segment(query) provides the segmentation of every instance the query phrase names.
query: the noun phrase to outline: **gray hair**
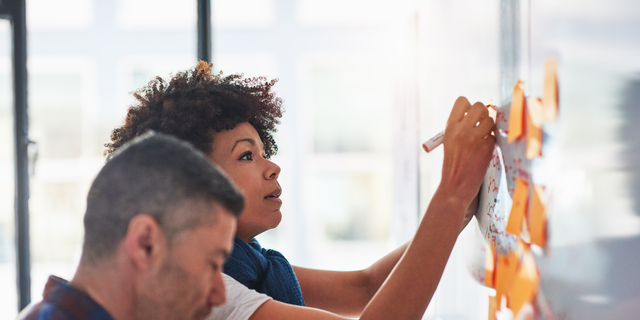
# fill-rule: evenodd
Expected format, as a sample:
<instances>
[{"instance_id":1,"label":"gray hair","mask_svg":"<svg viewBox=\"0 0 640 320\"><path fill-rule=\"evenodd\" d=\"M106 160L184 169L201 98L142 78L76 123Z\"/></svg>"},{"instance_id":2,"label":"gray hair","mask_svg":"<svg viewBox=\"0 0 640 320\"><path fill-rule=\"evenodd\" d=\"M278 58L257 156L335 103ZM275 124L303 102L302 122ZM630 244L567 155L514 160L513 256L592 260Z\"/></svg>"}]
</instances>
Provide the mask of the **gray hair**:
<instances>
[{"instance_id":1,"label":"gray hair","mask_svg":"<svg viewBox=\"0 0 640 320\"><path fill-rule=\"evenodd\" d=\"M170 136L151 132L133 140L122 147L109 159L92 184L87 197L87 207L84 219L85 232L82 261L93 262L111 255L125 235L132 218L140 214L149 214L159 223L169 240L177 233L206 223L206 219L216 221L210 214L203 216L202 210L179 210L182 216L174 217L178 209L194 205L198 206L219 204L238 218L244 207L244 198L225 174L207 159L205 155L187 143Z\"/></svg>"}]
</instances>

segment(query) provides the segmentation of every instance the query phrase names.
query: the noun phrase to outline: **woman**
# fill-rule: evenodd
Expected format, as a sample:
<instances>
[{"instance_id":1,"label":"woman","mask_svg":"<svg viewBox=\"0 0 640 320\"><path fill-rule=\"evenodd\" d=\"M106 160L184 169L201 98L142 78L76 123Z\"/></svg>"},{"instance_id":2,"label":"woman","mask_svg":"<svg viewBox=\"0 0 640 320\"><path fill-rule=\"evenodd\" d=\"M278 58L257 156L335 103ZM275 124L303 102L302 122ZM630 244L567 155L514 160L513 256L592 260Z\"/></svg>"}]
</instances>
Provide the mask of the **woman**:
<instances>
[{"instance_id":1,"label":"woman","mask_svg":"<svg viewBox=\"0 0 640 320\"><path fill-rule=\"evenodd\" d=\"M129 109L124 125L113 130L110 143L104 145L109 149L105 152L108 156L125 143L149 130L170 134L189 142L208 155L209 159L223 169L245 195L246 207L238 221L234 250L231 257L225 265L225 272L246 286L268 295L279 301L294 304L311 306L347 316L358 316L382 284L405 251L407 243L364 270L349 272L324 271L291 266L278 251L262 249L254 236L277 226L281 220L281 189L277 180L281 168L269 160L278 150L273 135L282 113L282 102L271 90L276 80L268 81L264 78L244 79L239 75L224 76L220 73L211 75L211 65L201 61L194 69L176 74L168 82L158 77L133 95L139 102ZM472 217L468 213L460 231Z\"/></svg>"}]
</instances>

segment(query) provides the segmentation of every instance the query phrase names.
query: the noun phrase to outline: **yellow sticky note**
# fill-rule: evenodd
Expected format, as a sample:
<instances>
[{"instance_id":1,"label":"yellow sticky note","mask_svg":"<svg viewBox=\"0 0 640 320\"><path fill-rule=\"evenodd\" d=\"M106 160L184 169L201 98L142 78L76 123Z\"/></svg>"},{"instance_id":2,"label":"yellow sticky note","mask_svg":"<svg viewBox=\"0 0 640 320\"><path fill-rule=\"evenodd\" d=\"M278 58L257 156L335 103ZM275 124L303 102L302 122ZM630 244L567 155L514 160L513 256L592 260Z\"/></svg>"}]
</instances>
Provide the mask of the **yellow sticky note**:
<instances>
[{"instance_id":1,"label":"yellow sticky note","mask_svg":"<svg viewBox=\"0 0 640 320\"><path fill-rule=\"evenodd\" d=\"M521 136L524 132L524 108L525 100L523 87L523 83L519 80L513 88L513 96L510 109L509 121L508 138L508 143L510 143Z\"/></svg>"},{"instance_id":2,"label":"yellow sticky note","mask_svg":"<svg viewBox=\"0 0 640 320\"><path fill-rule=\"evenodd\" d=\"M529 211L529 224L531 239L531 243L544 248L546 246L547 238L547 231L546 202L543 186L533 185L531 201Z\"/></svg>"},{"instance_id":3,"label":"yellow sticky note","mask_svg":"<svg viewBox=\"0 0 640 320\"><path fill-rule=\"evenodd\" d=\"M506 231L519 237L522 227L522 223L523 219L526 214L528 199L528 183L520 178L516 177L516 184L515 189L513 195L513 202L506 228Z\"/></svg>"},{"instance_id":4,"label":"yellow sticky note","mask_svg":"<svg viewBox=\"0 0 640 320\"><path fill-rule=\"evenodd\" d=\"M494 288L495 263L495 254L496 250L494 246L488 243L486 247L485 268L485 284L487 287Z\"/></svg>"},{"instance_id":5,"label":"yellow sticky note","mask_svg":"<svg viewBox=\"0 0 640 320\"><path fill-rule=\"evenodd\" d=\"M526 250L523 256L522 262L520 264L511 286L508 290L507 297L508 306L513 312L514 316L517 316L524 304L532 302L539 287L539 277L537 267L533 256L529 250Z\"/></svg>"},{"instance_id":6,"label":"yellow sticky note","mask_svg":"<svg viewBox=\"0 0 640 320\"><path fill-rule=\"evenodd\" d=\"M532 159L540 156L542 148L542 133L543 113L541 100L537 98L532 98L528 100L526 108L526 148L525 157L528 159Z\"/></svg>"},{"instance_id":7,"label":"yellow sticky note","mask_svg":"<svg viewBox=\"0 0 640 320\"><path fill-rule=\"evenodd\" d=\"M557 119L558 109L558 103L559 97L558 92L557 69L557 63L555 59L550 59L545 62L545 78L544 83L542 103L544 110L544 121L552 121Z\"/></svg>"},{"instance_id":8,"label":"yellow sticky note","mask_svg":"<svg viewBox=\"0 0 640 320\"><path fill-rule=\"evenodd\" d=\"M507 293L511 287L517 271L518 262L518 258L515 252L511 251L507 256L499 254L498 257L498 262L496 270L495 280L495 284L496 294L497 301L501 301L503 295ZM500 305L498 305L498 310L500 310Z\"/></svg>"}]
</instances>

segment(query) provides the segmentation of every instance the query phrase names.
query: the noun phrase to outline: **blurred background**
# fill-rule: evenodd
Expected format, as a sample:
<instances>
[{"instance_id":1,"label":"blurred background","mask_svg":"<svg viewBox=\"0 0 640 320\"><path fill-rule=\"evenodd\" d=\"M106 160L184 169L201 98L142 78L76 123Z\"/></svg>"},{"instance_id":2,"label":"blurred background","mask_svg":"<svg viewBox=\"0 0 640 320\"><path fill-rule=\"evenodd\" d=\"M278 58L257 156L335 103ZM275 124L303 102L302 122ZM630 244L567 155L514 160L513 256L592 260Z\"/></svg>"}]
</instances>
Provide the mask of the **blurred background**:
<instances>
[{"instance_id":1,"label":"blurred background","mask_svg":"<svg viewBox=\"0 0 640 320\"><path fill-rule=\"evenodd\" d=\"M607 310L616 302L640 296L631 283L624 296L602 284L622 258L627 274L640 268L638 238L640 231L638 128L640 58L640 5L633 0L597 1L457 0L212 0L212 57L215 71L280 79L275 89L287 108L276 136L280 152L272 159L282 167L283 221L279 227L258 237L263 246L280 250L294 265L341 270L362 269L410 239L440 180L442 148L426 155L419 145L443 129L454 100L462 94L472 102L506 102L516 78L524 80L527 94L542 96L543 60L553 57L559 58L561 120L549 129L555 141L554 174L546 182L558 186L559 199L550 209L550 244L558 254L540 259L544 285L554 289L559 311L572 315L586 305ZM156 76L169 77L173 73L191 68L197 63L197 2L160 0L26 0L29 138L38 144L31 152L38 155L30 177L31 299L39 300L49 274L71 279L79 261L83 234L82 219L88 187L104 162L103 151L112 129L120 125L133 100L130 93ZM2 320L15 318L17 311L14 204L14 162L11 63L11 29L8 21L0 19L0 307ZM465 267L465 248L477 229L473 221L458 241L425 319L487 319L488 290L475 282ZM602 239L624 239L629 254L619 257L596 243ZM590 264L582 274L573 271ZM561 298L566 291L572 298Z\"/></svg>"}]
</instances>

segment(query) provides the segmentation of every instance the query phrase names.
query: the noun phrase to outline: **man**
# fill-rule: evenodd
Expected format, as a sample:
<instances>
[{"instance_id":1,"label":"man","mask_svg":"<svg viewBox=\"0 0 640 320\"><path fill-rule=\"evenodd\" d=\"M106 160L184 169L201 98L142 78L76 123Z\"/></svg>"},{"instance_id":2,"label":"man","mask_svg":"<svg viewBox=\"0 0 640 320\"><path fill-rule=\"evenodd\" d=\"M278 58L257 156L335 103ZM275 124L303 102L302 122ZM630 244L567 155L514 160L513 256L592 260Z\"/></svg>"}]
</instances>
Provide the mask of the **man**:
<instances>
[{"instance_id":1,"label":"man","mask_svg":"<svg viewBox=\"0 0 640 320\"><path fill-rule=\"evenodd\" d=\"M21 312L18 319L116 319L120 320L151 319L205 319L214 306L225 303L225 288L222 276L222 266L232 250L236 221L244 206L243 196L221 172L201 153L186 143L169 136L151 133L137 139L114 155L101 170L90 188L84 220L85 232L81 262L71 282L52 276L46 284L43 301L31 305Z\"/></svg>"}]
</instances>

